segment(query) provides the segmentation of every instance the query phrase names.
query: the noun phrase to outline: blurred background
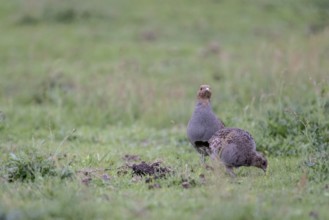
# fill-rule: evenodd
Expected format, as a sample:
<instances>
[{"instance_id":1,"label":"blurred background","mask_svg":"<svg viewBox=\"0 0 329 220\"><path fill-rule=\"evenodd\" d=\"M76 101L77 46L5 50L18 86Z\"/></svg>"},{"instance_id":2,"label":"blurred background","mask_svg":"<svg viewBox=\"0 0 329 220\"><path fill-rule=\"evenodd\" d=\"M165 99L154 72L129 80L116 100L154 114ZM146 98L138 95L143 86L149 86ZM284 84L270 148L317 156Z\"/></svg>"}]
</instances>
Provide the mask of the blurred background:
<instances>
[{"instance_id":1,"label":"blurred background","mask_svg":"<svg viewBox=\"0 0 329 220\"><path fill-rule=\"evenodd\" d=\"M50 128L57 131L85 126L103 128L110 126L129 126L136 124L159 129L177 126L182 133L193 110L197 90L200 84L210 84L213 91L212 103L216 114L229 126L243 127L255 132L268 128L274 122L274 133L281 133L290 128L280 118L287 113L293 122L299 114L314 115L318 121L328 113L329 25L329 2L325 0L288 0L282 1L260 0L195 0L173 1L147 0L131 1L125 0L115 1L96 0L92 1L72 0L13 0L2 2L0 6L0 109L3 115L2 130L10 132L11 136L29 137L39 130Z\"/></svg>"}]
</instances>

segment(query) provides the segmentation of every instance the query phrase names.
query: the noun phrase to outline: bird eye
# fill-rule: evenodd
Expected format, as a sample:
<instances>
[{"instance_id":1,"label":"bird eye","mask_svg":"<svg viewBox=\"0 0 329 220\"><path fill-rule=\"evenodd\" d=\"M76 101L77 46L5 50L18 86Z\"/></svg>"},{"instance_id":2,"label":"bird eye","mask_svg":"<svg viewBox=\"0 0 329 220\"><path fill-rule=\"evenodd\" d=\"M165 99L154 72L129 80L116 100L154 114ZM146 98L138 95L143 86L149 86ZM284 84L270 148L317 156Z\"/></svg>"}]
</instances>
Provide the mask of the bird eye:
<instances>
[{"instance_id":1,"label":"bird eye","mask_svg":"<svg viewBox=\"0 0 329 220\"><path fill-rule=\"evenodd\" d=\"M202 87L200 87L200 90L202 90Z\"/></svg>"}]
</instances>

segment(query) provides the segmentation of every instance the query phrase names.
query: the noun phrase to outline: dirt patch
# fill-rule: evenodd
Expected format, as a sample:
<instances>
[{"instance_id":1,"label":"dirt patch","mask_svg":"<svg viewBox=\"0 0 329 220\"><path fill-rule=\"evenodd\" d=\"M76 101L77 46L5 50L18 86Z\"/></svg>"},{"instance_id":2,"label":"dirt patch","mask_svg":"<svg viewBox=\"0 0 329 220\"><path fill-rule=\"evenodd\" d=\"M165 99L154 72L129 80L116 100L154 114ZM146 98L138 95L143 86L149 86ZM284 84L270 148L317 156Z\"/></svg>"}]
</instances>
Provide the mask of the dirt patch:
<instances>
[{"instance_id":1,"label":"dirt patch","mask_svg":"<svg viewBox=\"0 0 329 220\"><path fill-rule=\"evenodd\" d=\"M144 176L149 175L147 176L152 176L158 178L162 178L172 171L169 167L160 166L161 163L160 162L156 162L152 163L149 164L143 161L144 162L142 162L138 164L134 164L131 166L132 172L133 175Z\"/></svg>"},{"instance_id":2,"label":"dirt patch","mask_svg":"<svg viewBox=\"0 0 329 220\"><path fill-rule=\"evenodd\" d=\"M121 166L117 168L117 174L118 176L122 176L128 174L130 169L130 166L126 164L126 165Z\"/></svg>"},{"instance_id":3,"label":"dirt patch","mask_svg":"<svg viewBox=\"0 0 329 220\"><path fill-rule=\"evenodd\" d=\"M90 182L95 179L100 179L104 181L110 181L110 176L106 173L107 169L99 168L84 168L82 169L77 171L77 175L80 179L82 184L89 186Z\"/></svg>"},{"instance_id":4,"label":"dirt patch","mask_svg":"<svg viewBox=\"0 0 329 220\"><path fill-rule=\"evenodd\" d=\"M194 179L188 178L182 178L181 183L182 181L181 186L186 189L194 187L198 184L197 183Z\"/></svg>"},{"instance_id":5,"label":"dirt patch","mask_svg":"<svg viewBox=\"0 0 329 220\"><path fill-rule=\"evenodd\" d=\"M139 155L131 155L127 154L122 157L122 158L125 162L125 164L117 168L117 175L119 176L129 174L130 172L133 178L133 182L136 182L142 179L142 177L147 176L145 180L146 183L151 183L154 179L163 178L173 170L169 167L168 167L161 165L162 161L151 162L147 162L143 161L139 163L135 163L141 160ZM153 188L157 188L159 187L155 187Z\"/></svg>"}]
</instances>

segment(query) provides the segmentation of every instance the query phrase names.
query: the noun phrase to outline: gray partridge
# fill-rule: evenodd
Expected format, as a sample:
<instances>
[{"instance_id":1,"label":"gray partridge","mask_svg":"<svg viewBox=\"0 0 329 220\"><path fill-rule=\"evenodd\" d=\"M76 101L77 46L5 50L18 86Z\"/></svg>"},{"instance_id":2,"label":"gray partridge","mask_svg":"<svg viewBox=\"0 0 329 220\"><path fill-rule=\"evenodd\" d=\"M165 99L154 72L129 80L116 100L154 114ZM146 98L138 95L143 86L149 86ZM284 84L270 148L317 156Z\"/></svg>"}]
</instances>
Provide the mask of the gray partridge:
<instances>
[{"instance_id":1,"label":"gray partridge","mask_svg":"<svg viewBox=\"0 0 329 220\"><path fill-rule=\"evenodd\" d=\"M197 96L197 100L194 111L188 123L187 128L187 135L190 142L197 151L197 152L201 154L201 161L204 162L204 157L210 154L210 152L208 140L215 134L215 132L223 128L224 128L224 124L217 118L213 112L210 101L211 95L210 85L201 85L198 91Z\"/></svg>"},{"instance_id":2,"label":"gray partridge","mask_svg":"<svg viewBox=\"0 0 329 220\"><path fill-rule=\"evenodd\" d=\"M254 166L259 168L266 172L267 166L267 160L262 153L256 151L256 145L254 140L252 136L248 132L238 128L225 128L218 131L213 135L209 141L210 148L211 152L211 158L218 158L223 162L226 167L227 172L232 176L235 176L233 169L234 167L247 166Z\"/></svg>"}]
</instances>

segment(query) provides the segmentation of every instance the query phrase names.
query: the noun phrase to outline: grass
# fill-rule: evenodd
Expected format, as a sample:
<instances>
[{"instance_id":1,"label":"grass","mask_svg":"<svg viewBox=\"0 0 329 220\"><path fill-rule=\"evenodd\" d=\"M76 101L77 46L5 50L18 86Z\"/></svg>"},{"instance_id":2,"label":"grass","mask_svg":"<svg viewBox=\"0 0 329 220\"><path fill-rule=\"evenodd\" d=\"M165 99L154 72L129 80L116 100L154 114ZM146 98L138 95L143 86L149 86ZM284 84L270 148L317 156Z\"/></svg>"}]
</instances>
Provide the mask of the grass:
<instances>
[{"instance_id":1,"label":"grass","mask_svg":"<svg viewBox=\"0 0 329 220\"><path fill-rule=\"evenodd\" d=\"M326 219L328 203L329 88L328 63L329 52L328 7L325 1L259 1L228 0L214 1L160 1L140 0L138 4L127 1L53 1L14 1L2 2L0 9L0 52L0 218L7 219L201 219ZM185 127L193 109L196 90L203 83L211 84L213 92L212 104L215 112L228 126L246 129L254 136L259 150L266 153L269 161L269 172L265 177L260 169L240 168L234 180L224 173L222 166L214 171L200 165L198 156L186 140ZM138 163L143 160L149 162L162 161L161 165L169 167L172 171L166 178L156 179L132 177L128 164ZM136 155L137 161L129 161L125 155Z\"/></svg>"}]
</instances>

